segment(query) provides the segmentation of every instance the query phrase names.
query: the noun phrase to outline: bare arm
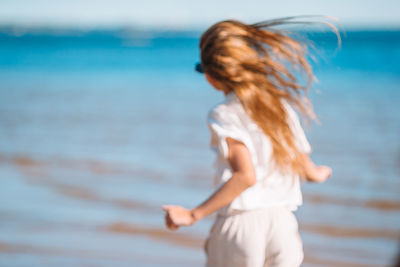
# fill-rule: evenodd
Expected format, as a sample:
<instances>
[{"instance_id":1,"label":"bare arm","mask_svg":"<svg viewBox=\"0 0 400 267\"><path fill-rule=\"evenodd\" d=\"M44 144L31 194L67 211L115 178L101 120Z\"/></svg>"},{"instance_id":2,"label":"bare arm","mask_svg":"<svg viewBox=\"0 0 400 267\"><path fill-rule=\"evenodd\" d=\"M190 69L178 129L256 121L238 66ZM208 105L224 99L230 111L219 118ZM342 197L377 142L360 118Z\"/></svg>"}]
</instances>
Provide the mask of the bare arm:
<instances>
[{"instance_id":1,"label":"bare arm","mask_svg":"<svg viewBox=\"0 0 400 267\"><path fill-rule=\"evenodd\" d=\"M309 155L304 154L302 158L305 174L305 179L310 182L314 182L321 183L325 181L331 176L332 172L331 168L327 166L316 166L309 156Z\"/></svg>"},{"instance_id":2,"label":"bare arm","mask_svg":"<svg viewBox=\"0 0 400 267\"><path fill-rule=\"evenodd\" d=\"M229 151L228 155L228 159L232 169L233 173L232 177L217 190L206 200L194 209L188 210L180 206L168 205L164 205L163 209L167 212L166 217L166 223L168 228L172 230L179 228L179 226L191 225L202 218L213 213L222 207L232 202L238 195L251 186L255 184L256 180L254 168L251 159L250 153L244 144L231 138L227 138L227 142Z\"/></svg>"}]
</instances>

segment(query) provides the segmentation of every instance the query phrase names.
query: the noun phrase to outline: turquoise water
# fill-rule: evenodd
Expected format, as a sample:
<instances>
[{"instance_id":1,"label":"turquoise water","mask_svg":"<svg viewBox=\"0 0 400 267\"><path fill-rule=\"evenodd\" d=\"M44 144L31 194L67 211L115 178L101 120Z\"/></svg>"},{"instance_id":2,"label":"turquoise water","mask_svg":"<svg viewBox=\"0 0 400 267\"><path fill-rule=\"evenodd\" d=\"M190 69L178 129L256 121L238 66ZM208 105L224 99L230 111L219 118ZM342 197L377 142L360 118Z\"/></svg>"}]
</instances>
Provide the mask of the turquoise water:
<instances>
[{"instance_id":1,"label":"turquoise water","mask_svg":"<svg viewBox=\"0 0 400 267\"><path fill-rule=\"evenodd\" d=\"M202 266L205 260L202 245L212 221L212 216L191 227L172 234L164 229L161 205L166 203L181 204L189 208L199 204L212 192L212 165L215 156L208 148L209 135L205 120L207 110L223 98L207 84L203 76L192 71L199 58L198 42L199 32L142 32L116 31L66 32L40 31L24 33L3 29L0 40L0 266L83 265L108 266ZM346 31L341 50L335 51L336 41L333 34L310 33L318 48L318 62L313 65L319 80L310 94L322 125L314 125L308 135L314 151L312 157L318 163L333 166L333 177L324 184L303 184L304 205L296 212L306 253L305 266L389 266L398 250L400 223L400 106L400 31Z\"/></svg>"}]
</instances>

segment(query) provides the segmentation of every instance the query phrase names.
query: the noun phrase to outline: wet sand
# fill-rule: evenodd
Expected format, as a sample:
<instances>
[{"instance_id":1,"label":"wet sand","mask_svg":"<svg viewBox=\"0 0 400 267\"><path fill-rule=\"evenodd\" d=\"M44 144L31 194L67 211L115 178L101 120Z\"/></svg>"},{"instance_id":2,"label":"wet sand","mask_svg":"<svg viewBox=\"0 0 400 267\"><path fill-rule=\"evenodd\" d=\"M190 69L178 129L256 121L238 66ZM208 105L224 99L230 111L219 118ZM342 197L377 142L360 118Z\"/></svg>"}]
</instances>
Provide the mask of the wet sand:
<instances>
[{"instance_id":1,"label":"wet sand","mask_svg":"<svg viewBox=\"0 0 400 267\"><path fill-rule=\"evenodd\" d=\"M17 174L13 179L20 179L21 187L39 187L51 191L61 198L83 206L90 204L92 208L100 209L107 207L112 210L132 213L131 217L145 214L159 218L157 223L152 225L140 224L140 220L122 221L113 221L112 217L102 222L86 219L82 222L78 217L66 222L62 220L56 221L31 218L25 222L17 220L17 227L10 227L27 234L41 232L40 240L25 242L0 242L0 254L7 255L35 255L39 257L70 257L78 259L90 259L94 258L111 261L124 259L124 263L151 262L156 266L164 262L168 265L168 260L158 260L126 254L116 254L112 251L104 250L90 249L77 243L71 248L63 248L54 244L48 245L43 245L47 235L57 234L58 231L66 231L74 235L82 231L97 233L107 243L107 235L117 235L129 238L133 248L141 245L135 240L139 237L148 239L151 243L156 242L162 247L175 246L183 251L188 250L197 251L198 259L190 263L200 267L204 241L213 217L207 218L203 224L195 231L188 230L175 232L167 231L163 226L161 210L159 206L130 198L117 198L107 197L96 191L96 181L82 186L82 181L57 179L51 174L53 169L64 168L68 169L71 173L80 172L90 173L101 181L105 179L112 179L115 184L125 180L126 175L137 175L135 168L129 169L123 166L110 165L100 161L93 161L81 162L62 159L38 160L25 156L18 156L12 157L1 155L0 160L0 165L3 169L12 168L12 173ZM368 258L372 262L383 255L378 252L367 252L361 248L345 249L326 244L322 248L307 241L305 241L305 266L372 266L383 266L378 263L368 263ZM365 227L354 227L343 225L335 225L307 222L306 218L300 218L300 233L308 235L317 235L327 240L331 238L347 240L366 240L379 239L385 242L396 243L399 239L399 233L397 229L392 229ZM362 201L358 199L326 197L309 194L304 198L308 206L317 205L333 205L348 208L356 207L367 210L376 210L382 214L398 212L399 203L395 201L381 200L374 200ZM13 214L9 211L2 216L3 224L7 226L16 222L18 216L25 216L17 211ZM364 259L363 263L334 257L324 258L319 255L324 249L326 254L341 255ZM67 237L61 237L58 241L69 242ZM173 264L183 265L187 259ZM111 175L115 178L106 178L102 175ZM157 179L148 182L156 183ZM118 243L108 244L118 246ZM22 203L15 199L16 203ZM43 202L39 201L43 205L47 205ZM38 209L44 214L44 210Z\"/></svg>"}]
</instances>

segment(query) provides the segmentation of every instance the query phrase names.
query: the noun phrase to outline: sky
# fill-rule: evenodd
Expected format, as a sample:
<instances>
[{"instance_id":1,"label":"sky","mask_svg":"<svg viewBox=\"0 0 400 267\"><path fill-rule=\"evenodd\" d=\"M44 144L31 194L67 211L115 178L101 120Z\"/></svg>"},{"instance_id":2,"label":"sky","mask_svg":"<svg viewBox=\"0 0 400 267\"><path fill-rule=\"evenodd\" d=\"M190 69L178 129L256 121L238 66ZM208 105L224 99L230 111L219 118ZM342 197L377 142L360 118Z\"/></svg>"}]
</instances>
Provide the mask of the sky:
<instances>
[{"instance_id":1,"label":"sky","mask_svg":"<svg viewBox=\"0 0 400 267\"><path fill-rule=\"evenodd\" d=\"M78 28L114 27L127 26L146 28L193 29L200 29L221 20L234 18L249 23L277 17L298 15L317 14L331 16L337 18L342 26L369 28L373 27L377 28L381 27L400 28L400 0L281 0L275 1L263 0L163 0L19 0L0 0L0 25L7 25L35 27L36 26Z\"/></svg>"}]
</instances>

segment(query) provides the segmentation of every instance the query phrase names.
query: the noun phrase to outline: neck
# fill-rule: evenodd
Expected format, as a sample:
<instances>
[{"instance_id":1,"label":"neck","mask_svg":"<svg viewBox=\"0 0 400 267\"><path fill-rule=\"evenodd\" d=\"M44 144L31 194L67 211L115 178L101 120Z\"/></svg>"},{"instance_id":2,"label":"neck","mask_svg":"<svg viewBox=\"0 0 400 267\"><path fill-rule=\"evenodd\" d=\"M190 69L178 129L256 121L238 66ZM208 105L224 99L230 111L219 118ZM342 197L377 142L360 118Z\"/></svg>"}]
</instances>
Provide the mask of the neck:
<instances>
[{"instance_id":1,"label":"neck","mask_svg":"<svg viewBox=\"0 0 400 267\"><path fill-rule=\"evenodd\" d=\"M225 95L225 98L228 100L236 99L236 96L234 91L229 91L231 92L227 92Z\"/></svg>"},{"instance_id":2,"label":"neck","mask_svg":"<svg viewBox=\"0 0 400 267\"><path fill-rule=\"evenodd\" d=\"M226 96L234 91L230 90L225 89L227 90L222 90L225 96Z\"/></svg>"}]
</instances>

